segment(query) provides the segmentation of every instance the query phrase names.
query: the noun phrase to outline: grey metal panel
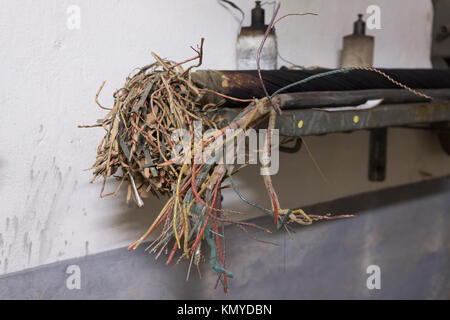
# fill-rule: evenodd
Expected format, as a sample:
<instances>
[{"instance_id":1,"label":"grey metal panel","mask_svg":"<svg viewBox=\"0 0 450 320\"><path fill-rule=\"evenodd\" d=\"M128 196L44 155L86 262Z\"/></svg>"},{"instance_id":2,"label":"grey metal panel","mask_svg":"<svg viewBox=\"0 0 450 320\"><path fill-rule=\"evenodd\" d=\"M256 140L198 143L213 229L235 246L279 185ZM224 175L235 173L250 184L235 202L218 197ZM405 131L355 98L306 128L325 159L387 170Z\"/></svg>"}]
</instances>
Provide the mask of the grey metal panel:
<instances>
[{"instance_id":1,"label":"grey metal panel","mask_svg":"<svg viewBox=\"0 0 450 320\"><path fill-rule=\"evenodd\" d=\"M359 213L355 218L321 223L308 227L297 227L293 242L285 232L275 232L272 236L253 230L254 236L279 243L279 247L262 244L249 239L240 230L230 227L226 229L228 265L235 277L231 282L230 294L226 295L219 289L213 290L216 277L206 264L202 267L203 279L199 280L196 273L192 273L190 282L185 282L186 262L176 266L165 267L164 261L156 261L142 250L130 253L123 248L100 254L58 263L5 276L0 278L0 299L9 299L212 299L216 298L235 299L287 299L343 298L355 299L430 298L450 299L450 180L446 178L355 196L310 207L306 210L311 213ZM73 263L81 268L81 290L67 290L65 269ZM366 267L373 264L381 267L381 290L368 290L366 286ZM270 219L260 218L257 222L273 229Z\"/></svg>"},{"instance_id":2,"label":"grey metal panel","mask_svg":"<svg viewBox=\"0 0 450 320\"><path fill-rule=\"evenodd\" d=\"M324 108L348 106L356 106L364 103L369 100L383 99L383 104L399 104L425 102L430 102L429 99L416 95L404 89L371 89L369 90L339 91L324 91L302 92L282 94L278 95L274 100L278 99L279 102L282 106L283 110L296 109ZM420 92L433 98L433 102L441 102L450 100L450 89L421 89Z\"/></svg>"},{"instance_id":3,"label":"grey metal panel","mask_svg":"<svg viewBox=\"0 0 450 320\"><path fill-rule=\"evenodd\" d=\"M280 131L280 135L290 137L317 135L341 132L348 132L360 130L398 126L405 126L419 124L428 124L438 122L446 122L450 121L450 102L420 103L384 104L378 106L370 109L360 110L330 111L322 110L318 108L300 109L295 109L291 100L288 105L294 109L283 111L282 115L278 116L276 122L276 126ZM226 118L231 120L239 113L240 109L224 108L219 111ZM285 102L293 95L282 95Z\"/></svg>"},{"instance_id":4,"label":"grey metal panel","mask_svg":"<svg viewBox=\"0 0 450 320\"><path fill-rule=\"evenodd\" d=\"M324 134L385 127L437 122L444 121L450 121L450 102L443 103L423 103L407 104L381 105L371 109L354 111L324 111L317 109L292 110L283 112L281 116L277 118L277 126L280 130L280 135L285 136L303 136Z\"/></svg>"}]
</instances>

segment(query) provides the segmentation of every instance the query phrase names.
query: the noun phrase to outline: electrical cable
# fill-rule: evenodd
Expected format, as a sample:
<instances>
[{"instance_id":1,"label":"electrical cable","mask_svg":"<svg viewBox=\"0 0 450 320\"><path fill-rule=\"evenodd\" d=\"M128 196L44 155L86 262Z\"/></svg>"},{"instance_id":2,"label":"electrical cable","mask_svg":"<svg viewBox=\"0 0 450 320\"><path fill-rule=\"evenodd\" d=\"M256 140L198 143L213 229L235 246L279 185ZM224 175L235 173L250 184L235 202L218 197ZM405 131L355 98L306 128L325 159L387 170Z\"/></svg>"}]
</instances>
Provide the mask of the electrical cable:
<instances>
[{"instance_id":1,"label":"electrical cable","mask_svg":"<svg viewBox=\"0 0 450 320\"><path fill-rule=\"evenodd\" d=\"M229 0L219 0L219 2L223 2L223 3L227 4L236 10L240 12L241 16L242 16L239 25L239 32L240 32L243 22L245 18L245 14L243 10L233 2Z\"/></svg>"}]
</instances>

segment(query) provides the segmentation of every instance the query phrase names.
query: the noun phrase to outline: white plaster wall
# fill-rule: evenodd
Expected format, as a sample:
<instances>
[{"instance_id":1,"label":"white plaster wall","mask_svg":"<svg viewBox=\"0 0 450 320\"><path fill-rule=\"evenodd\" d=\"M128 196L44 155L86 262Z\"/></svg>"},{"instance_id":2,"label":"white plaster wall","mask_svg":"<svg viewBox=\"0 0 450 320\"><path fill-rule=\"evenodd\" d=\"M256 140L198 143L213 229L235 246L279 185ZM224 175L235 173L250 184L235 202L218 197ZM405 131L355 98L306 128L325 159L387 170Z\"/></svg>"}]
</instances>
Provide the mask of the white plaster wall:
<instances>
[{"instance_id":1,"label":"white plaster wall","mask_svg":"<svg viewBox=\"0 0 450 320\"><path fill-rule=\"evenodd\" d=\"M133 205L125 205L123 193L116 198L98 199L100 183L88 184L91 173L84 170L93 163L97 144L103 135L102 129L77 129L78 124L90 124L105 114L94 105L95 94L103 79L108 81L101 97L103 105L112 104L112 92L123 84L125 76L135 67L151 62L150 50L177 61L193 55L189 46L197 44L202 36L206 38L204 68L231 69L235 67L235 45L238 23L230 12L213 0L173 0L163 1L141 0L70 0L0 0L0 118L0 274L12 272L39 265L128 245L142 233L161 204L153 199L147 200L145 208L138 211ZM422 0L302 0L284 0L280 13L311 11L319 13L318 17L289 17L277 26L280 53L286 58L302 65L318 65L337 68L342 37L350 33L357 13L364 12L368 4L379 4L382 9L382 30L368 32L376 36L375 66L384 67L430 67L429 56L432 10L430 1ZM367 148L366 133L345 136L335 135L328 138L311 138L311 147L329 175L338 172L338 177L331 177L335 183L333 197L340 196L339 185L346 181L366 182L366 153L358 160L359 151ZM304 152L296 156L283 156L289 165L276 178L284 201L290 206L320 200L323 190L311 190L308 182L319 179L307 157ZM429 148L439 165L448 169L436 143L428 134L414 133L416 139L407 139L416 155L421 148ZM71 3L81 7L81 30L66 29L66 9ZM404 183L413 180L410 173L434 164L427 158L423 157L399 170ZM250 188L248 178L243 190L253 199L264 199L264 193ZM334 158L342 162L331 162L326 143L343 148L333 150ZM235 0L248 13L253 5L251 1ZM344 171L338 164L354 161L353 170ZM394 133L394 138L403 143L402 133ZM230 196L224 205L237 205ZM254 183L261 186L260 176L256 176ZM446 170L435 169L437 176ZM292 170L298 175L292 180ZM248 14L244 24L250 23ZM284 185L283 181L295 181ZM115 188L112 182L107 188Z\"/></svg>"}]
</instances>

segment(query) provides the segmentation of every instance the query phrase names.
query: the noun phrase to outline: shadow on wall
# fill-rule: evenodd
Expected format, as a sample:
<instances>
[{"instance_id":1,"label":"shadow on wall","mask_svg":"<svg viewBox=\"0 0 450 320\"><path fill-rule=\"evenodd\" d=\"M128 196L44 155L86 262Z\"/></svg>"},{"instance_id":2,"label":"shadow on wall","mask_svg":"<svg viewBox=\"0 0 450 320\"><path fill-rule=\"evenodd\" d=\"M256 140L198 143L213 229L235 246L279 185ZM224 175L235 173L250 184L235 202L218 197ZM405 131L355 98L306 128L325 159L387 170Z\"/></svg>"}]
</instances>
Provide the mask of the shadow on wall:
<instances>
[{"instance_id":1,"label":"shadow on wall","mask_svg":"<svg viewBox=\"0 0 450 320\"><path fill-rule=\"evenodd\" d=\"M440 179L432 179L424 182L420 182L403 186L385 189L374 192L369 192L304 207L301 209L310 214L321 215L330 214L331 217L342 214L353 214L354 218L343 218L343 220L353 220L364 215L366 213L399 205L413 201L419 202L435 195L438 195L448 191L450 187L450 176ZM290 225L297 231L314 228L327 223L332 223L332 221L322 220L315 223L309 226L303 226L294 224ZM251 219L250 222L255 221L276 232L271 219L266 217Z\"/></svg>"},{"instance_id":2,"label":"shadow on wall","mask_svg":"<svg viewBox=\"0 0 450 320\"><path fill-rule=\"evenodd\" d=\"M346 201L339 199L306 207L305 211L313 214L323 214L328 212L332 212L336 214L353 214L358 215L377 209L396 205L414 200L419 200L443 192L449 188L450 176L443 179L431 180L398 187L385 189L377 192L369 192L347 198Z\"/></svg>"},{"instance_id":3,"label":"shadow on wall","mask_svg":"<svg viewBox=\"0 0 450 320\"><path fill-rule=\"evenodd\" d=\"M118 205L117 214L113 215L108 219L106 219L107 227L116 228L120 229L124 236L129 235L134 235L136 239L131 241L133 242L139 238L151 225L161 210L168 199L165 195L158 198L152 195L145 199L143 199L145 204L143 208L138 208L132 197L128 203L126 202L127 192L127 185L125 184L118 193L117 196L112 196L117 204ZM111 200L107 197L101 200L105 201ZM153 235L158 233L159 229L156 229Z\"/></svg>"}]
</instances>

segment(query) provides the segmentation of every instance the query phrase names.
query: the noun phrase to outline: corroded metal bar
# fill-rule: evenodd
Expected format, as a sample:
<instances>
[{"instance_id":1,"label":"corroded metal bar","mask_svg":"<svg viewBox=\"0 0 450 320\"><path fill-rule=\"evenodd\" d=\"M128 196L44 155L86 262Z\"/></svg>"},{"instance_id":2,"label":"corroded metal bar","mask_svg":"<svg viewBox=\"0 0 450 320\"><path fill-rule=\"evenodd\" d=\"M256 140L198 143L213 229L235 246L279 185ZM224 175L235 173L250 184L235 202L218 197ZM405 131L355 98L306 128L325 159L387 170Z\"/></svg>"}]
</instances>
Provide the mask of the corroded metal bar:
<instances>
[{"instance_id":1,"label":"corroded metal bar","mask_svg":"<svg viewBox=\"0 0 450 320\"><path fill-rule=\"evenodd\" d=\"M349 91L400 89L395 84L374 72L362 70L353 70L347 73L334 74L324 78L316 79L304 84L293 87L283 93L310 92L338 92ZM264 95L256 70L235 71L201 70L192 73L192 79L201 86L241 99L260 98ZM450 70L416 69L380 69L380 70L409 87L416 89L450 89ZM312 70L263 70L262 75L269 94L273 93L286 85L329 70L325 69L316 69ZM207 98L213 102L218 101L219 98L210 94ZM234 105L230 101L226 104Z\"/></svg>"}]
</instances>

